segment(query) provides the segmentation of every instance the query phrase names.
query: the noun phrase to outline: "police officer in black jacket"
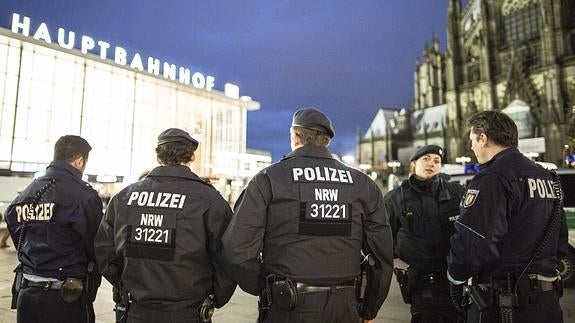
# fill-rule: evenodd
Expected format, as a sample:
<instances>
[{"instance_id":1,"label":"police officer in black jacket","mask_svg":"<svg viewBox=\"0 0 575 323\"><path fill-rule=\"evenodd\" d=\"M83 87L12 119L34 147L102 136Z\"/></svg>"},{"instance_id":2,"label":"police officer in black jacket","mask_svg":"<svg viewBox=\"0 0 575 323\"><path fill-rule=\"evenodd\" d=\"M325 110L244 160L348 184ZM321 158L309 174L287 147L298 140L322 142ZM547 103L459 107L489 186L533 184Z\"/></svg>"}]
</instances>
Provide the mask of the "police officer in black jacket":
<instances>
[{"instance_id":1,"label":"police officer in black jacket","mask_svg":"<svg viewBox=\"0 0 575 323\"><path fill-rule=\"evenodd\" d=\"M97 234L95 243L97 259L105 278L127 295L129 308L127 322L167 323L194 322L208 322L214 307L208 306L211 301L218 308L227 303L235 290L235 283L224 274L219 258L220 239L232 215L230 207L217 191L191 171L189 167L199 143L183 130L171 128L164 131L158 136L157 159L161 166L155 168L142 180L128 186L112 198Z\"/></svg>"},{"instance_id":2,"label":"police officer in black jacket","mask_svg":"<svg viewBox=\"0 0 575 323\"><path fill-rule=\"evenodd\" d=\"M102 216L102 203L96 191L88 184L82 180L82 174L85 169L91 147L86 140L78 136L67 135L58 139L54 148L54 158L47 168L45 174L32 182L9 206L6 213L6 219L14 244L18 249L19 264L12 292L18 293L17 306L17 321L23 323L69 322L71 323L94 322L94 312L92 306L101 277L96 269L93 240Z\"/></svg>"},{"instance_id":3,"label":"police officer in black jacket","mask_svg":"<svg viewBox=\"0 0 575 323\"><path fill-rule=\"evenodd\" d=\"M397 188L386 194L384 200L385 210L389 214L395 249L395 255L409 266L407 272L399 267L395 270L399 279L405 301L411 304L412 323L423 322L458 322L458 314L449 297L449 285L446 274L447 265L446 258L449 248L449 240L454 231L454 222L459 214L459 203L465 190L461 185L448 182L448 175L440 173L444 150L438 145L427 145L417 149L410 159L411 175ZM404 276L408 280L403 282Z\"/></svg>"},{"instance_id":4,"label":"police officer in black jacket","mask_svg":"<svg viewBox=\"0 0 575 323\"><path fill-rule=\"evenodd\" d=\"M389 290L393 264L391 232L383 207L381 190L364 174L334 159L327 148L334 134L331 121L321 112L309 107L295 112L290 132L292 152L280 161L263 170L253 178L236 203L234 216L222 239L227 267L242 289L251 294L260 296L260 322L358 322L360 317L368 322L375 318ZM361 252L370 257L372 266L366 266L367 278L366 296L358 310L353 280L360 275Z\"/></svg>"},{"instance_id":5,"label":"police officer in black jacket","mask_svg":"<svg viewBox=\"0 0 575 323\"><path fill-rule=\"evenodd\" d=\"M510 117L501 112L491 110L477 113L469 119L471 148L482 166L469 184L461 206L461 215L456 224L456 232L451 240L451 250L448 257L448 275L454 286L454 296L468 278L473 277L470 293L473 303L467 313L467 322L563 322L559 300L561 289L556 271L558 260L567 250L567 231L564 213L560 211L558 184L551 173L522 155L517 149L518 139L517 127Z\"/></svg>"}]
</instances>

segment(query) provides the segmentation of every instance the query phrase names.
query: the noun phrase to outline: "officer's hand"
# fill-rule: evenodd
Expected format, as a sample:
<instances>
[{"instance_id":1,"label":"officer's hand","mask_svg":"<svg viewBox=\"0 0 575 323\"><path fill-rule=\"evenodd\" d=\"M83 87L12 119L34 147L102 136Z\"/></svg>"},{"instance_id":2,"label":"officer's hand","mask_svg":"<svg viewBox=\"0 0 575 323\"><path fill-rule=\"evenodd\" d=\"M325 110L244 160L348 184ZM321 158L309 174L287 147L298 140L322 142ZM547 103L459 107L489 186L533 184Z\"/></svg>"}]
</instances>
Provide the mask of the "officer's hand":
<instances>
[{"instance_id":1,"label":"officer's hand","mask_svg":"<svg viewBox=\"0 0 575 323\"><path fill-rule=\"evenodd\" d=\"M456 285L451 282L450 281L449 289L450 297L454 306L459 313L463 312L462 304L463 296L463 290L464 284L462 284Z\"/></svg>"},{"instance_id":2,"label":"officer's hand","mask_svg":"<svg viewBox=\"0 0 575 323\"><path fill-rule=\"evenodd\" d=\"M373 320L366 320L362 318L360 318L359 321L359 323L373 323Z\"/></svg>"}]
</instances>

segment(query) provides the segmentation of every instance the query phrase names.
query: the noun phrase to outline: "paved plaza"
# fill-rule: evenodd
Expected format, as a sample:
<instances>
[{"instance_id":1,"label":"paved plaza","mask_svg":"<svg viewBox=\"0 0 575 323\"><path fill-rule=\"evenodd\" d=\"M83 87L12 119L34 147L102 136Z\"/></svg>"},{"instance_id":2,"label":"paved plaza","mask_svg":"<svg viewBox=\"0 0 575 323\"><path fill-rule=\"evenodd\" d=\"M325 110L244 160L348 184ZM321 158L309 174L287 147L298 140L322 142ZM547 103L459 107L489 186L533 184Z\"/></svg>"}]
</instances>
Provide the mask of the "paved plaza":
<instances>
[{"instance_id":1,"label":"paved plaza","mask_svg":"<svg viewBox=\"0 0 575 323\"><path fill-rule=\"evenodd\" d=\"M237 323L255 323L257 316L257 298L245 293L238 288L235 293L230 302L221 309L216 311L214 317L213 322L218 323L230 322ZM9 248L0 250L0 323L11 323L15 322L16 312L10 309L11 295L11 286L13 278L12 271L16 264L16 251L11 247ZM402 302L398 287L394 277L390 293L377 318L374 322L379 323L404 323L409 322L410 317L409 312L409 307ZM114 323L114 317L111 287L104 279L101 286L95 303L96 323ZM562 300L562 304L566 323L575 323L575 289L567 290Z\"/></svg>"}]
</instances>

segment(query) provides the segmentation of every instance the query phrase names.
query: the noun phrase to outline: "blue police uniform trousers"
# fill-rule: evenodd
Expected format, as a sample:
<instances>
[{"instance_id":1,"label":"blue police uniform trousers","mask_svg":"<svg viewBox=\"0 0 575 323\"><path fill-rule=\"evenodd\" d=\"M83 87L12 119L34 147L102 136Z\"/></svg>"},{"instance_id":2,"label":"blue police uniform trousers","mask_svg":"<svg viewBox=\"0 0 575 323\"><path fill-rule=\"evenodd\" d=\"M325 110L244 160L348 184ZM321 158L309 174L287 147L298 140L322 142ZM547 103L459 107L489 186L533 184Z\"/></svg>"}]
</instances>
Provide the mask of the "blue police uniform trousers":
<instances>
[{"instance_id":1,"label":"blue police uniform trousers","mask_svg":"<svg viewBox=\"0 0 575 323\"><path fill-rule=\"evenodd\" d=\"M528 303L521 304L513 310L513 322L528 323L539 323L544 322L563 323L563 316L559 301L559 297L554 289L549 291L534 293L530 296ZM498 308L493 306L480 313L473 303L467 312L467 323L499 323Z\"/></svg>"},{"instance_id":2,"label":"blue police uniform trousers","mask_svg":"<svg viewBox=\"0 0 575 323\"><path fill-rule=\"evenodd\" d=\"M447 281L440 281L433 285L427 284L421 284L415 287L411 292L411 305L410 309L412 316L411 323L458 323L463 321L463 318L457 312L453 305L449 295Z\"/></svg>"},{"instance_id":3,"label":"blue police uniform trousers","mask_svg":"<svg viewBox=\"0 0 575 323\"><path fill-rule=\"evenodd\" d=\"M20 290L17 303L17 323L91 323L95 322L95 316L92 303L87 304L81 301L77 301L73 303L66 303L61 299L60 290L48 289L33 287L28 287Z\"/></svg>"},{"instance_id":4,"label":"blue police uniform trousers","mask_svg":"<svg viewBox=\"0 0 575 323\"><path fill-rule=\"evenodd\" d=\"M313 323L317 322L328 323L357 323L359 319L355 288L353 287L347 287L343 288L334 288L324 291L298 292L296 307L291 311L283 310L278 308L273 304L264 322L269 323Z\"/></svg>"}]
</instances>

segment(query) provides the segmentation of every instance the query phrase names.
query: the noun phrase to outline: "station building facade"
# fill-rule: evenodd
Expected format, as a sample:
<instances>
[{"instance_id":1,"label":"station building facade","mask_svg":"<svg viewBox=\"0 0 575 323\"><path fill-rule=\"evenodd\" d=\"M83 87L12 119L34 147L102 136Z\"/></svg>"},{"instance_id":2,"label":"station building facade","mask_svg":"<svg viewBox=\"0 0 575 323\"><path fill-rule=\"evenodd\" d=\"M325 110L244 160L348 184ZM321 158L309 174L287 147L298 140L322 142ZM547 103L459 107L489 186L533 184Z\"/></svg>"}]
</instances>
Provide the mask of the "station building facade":
<instances>
[{"instance_id":1,"label":"station building facade","mask_svg":"<svg viewBox=\"0 0 575 323\"><path fill-rule=\"evenodd\" d=\"M94 175L109 175L118 179L125 178L134 179L143 171L156 166L155 149L157 135L166 128L175 127L185 129L201 142L191 169L201 176L209 178L234 178L245 172L246 158L252 158L246 150L247 112L259 109L259 103L246 96L239 96L239 87L225 83L225 91L215 90L214 78L149 57L142 59L138 53L130 56L120 47L113 48L110 44L60 29L56 33L43 23L31 21L29 17L13 14L11 29L0 28L0 175L8 175L32 173L43 170L51 160L54 142L62 135L75 134L86 138L93 147L85 174ZM102 48L107 49L113 59L102 54ZM94 52L96 43L100 44L100 54Z\"/></svg>"}]
</instances>

